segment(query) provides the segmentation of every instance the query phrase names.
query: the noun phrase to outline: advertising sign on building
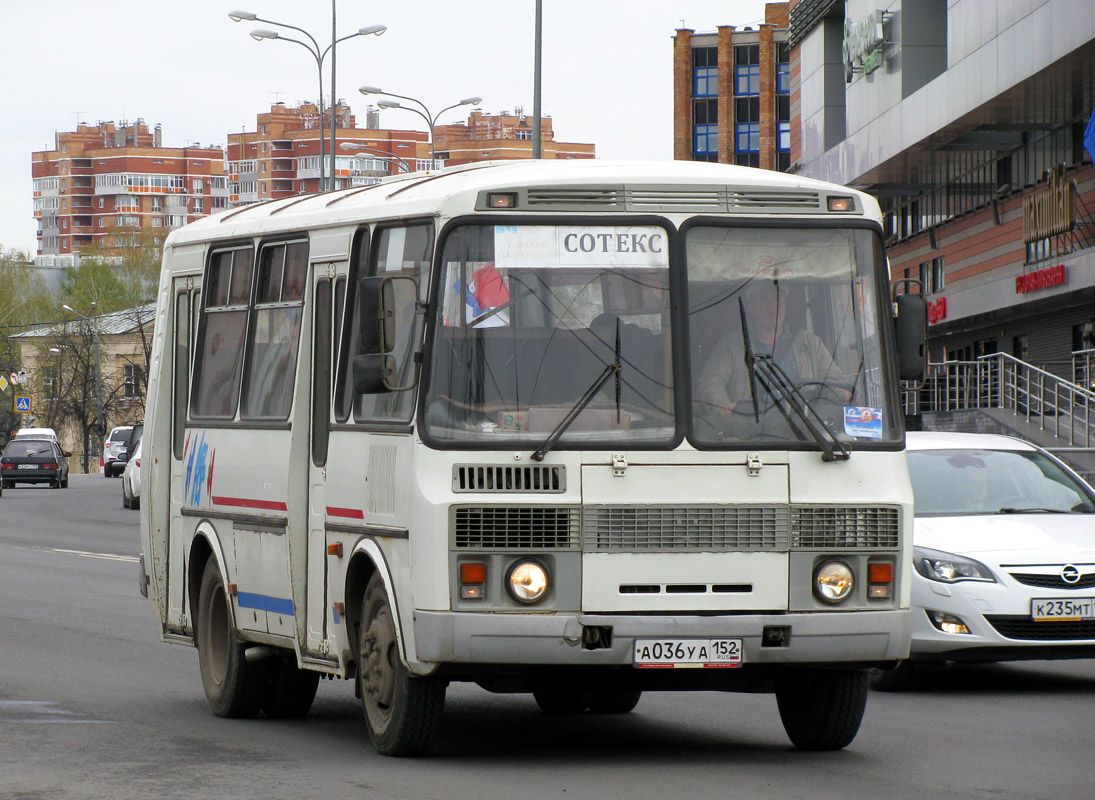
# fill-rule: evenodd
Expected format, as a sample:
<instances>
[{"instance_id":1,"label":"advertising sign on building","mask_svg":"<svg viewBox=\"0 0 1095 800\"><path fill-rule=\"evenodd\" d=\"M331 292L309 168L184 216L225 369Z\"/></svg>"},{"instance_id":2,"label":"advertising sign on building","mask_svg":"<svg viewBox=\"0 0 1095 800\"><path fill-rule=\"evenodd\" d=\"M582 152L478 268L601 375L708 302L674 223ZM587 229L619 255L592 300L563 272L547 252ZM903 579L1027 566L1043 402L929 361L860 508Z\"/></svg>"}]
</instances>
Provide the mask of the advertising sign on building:
<instances>
[{"instance_id":1,"label":"advertising sign on building","mask_svg":"<svg viewBox=\"0 0 1095 800\"><path fill-rule=\"evenodd\" d=\"M1067 272L1064 265L1059 265L1016 276L1015 281L1015 292L1021 294L1065 284L1067 280Z\"/></svg>"}]
</instances>

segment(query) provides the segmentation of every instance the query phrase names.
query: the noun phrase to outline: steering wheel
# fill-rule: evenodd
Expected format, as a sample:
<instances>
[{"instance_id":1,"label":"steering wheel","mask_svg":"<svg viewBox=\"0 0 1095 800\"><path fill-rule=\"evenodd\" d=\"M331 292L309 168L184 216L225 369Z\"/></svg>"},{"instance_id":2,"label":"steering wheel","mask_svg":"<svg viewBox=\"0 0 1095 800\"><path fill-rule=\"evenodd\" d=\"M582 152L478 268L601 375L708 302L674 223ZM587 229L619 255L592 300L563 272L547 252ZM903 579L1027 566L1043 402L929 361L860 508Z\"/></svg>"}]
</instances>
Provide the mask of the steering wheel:
<instances>
[{"instance_id":1,"label":"steering wheel","mask_svg":"<svg viewBox=\"0 0 1095 800\"><path fill-rule=\"evenodd\" d=\"M819 389L815 396L819 398L826 393L833 402L843 402L854 395L855 389L853 384L841 382L814 380L792 381L796 389L801 391L809 387L818 387ZM846 392L846 396L841 396L836 393L840 391Z\"/></svg>"}]
</instances>

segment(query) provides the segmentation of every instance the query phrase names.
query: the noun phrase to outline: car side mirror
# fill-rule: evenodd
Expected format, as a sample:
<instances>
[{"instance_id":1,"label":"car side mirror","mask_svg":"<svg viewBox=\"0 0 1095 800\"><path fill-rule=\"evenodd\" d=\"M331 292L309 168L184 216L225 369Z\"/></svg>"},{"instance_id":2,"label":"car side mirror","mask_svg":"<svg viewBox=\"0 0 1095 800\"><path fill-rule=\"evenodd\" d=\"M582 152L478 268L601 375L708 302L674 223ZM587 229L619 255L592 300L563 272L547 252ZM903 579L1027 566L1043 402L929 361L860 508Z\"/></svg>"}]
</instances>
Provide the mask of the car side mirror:
<instances>
[{"instance_id":1,"label":"car side mirror","mask_svg":"<svg viewBox=\"0 0 1095 800\"><path fill-rule=\"evenodd\" d=\"M414 373L407 385L398 384L400 367L395 356L390 355L396 346L396 338L399 327L399 314L396 308L405 309L409 303L412 314L418 295L417 281L406 276L373 276L362 279L358 285L359 331L359 351L354 357L351 365L355 391L360 394L371 394L412 389L417 383L419 363L412 364Z\"/></svg>"},{"instance_id":2,"label":"car side mirror","mask_svg":"<svg viewBox=\"0 0 1095 800\"><path fill-rule=\"evenodd\" d=\"M62 450L62 454L67 458L72 456L72 452L68 451Z\"/></svg>"},{"instance_id":3,"label":"car side mirror","mask_svg":"<svg viewBox=\"0 0 1095 800\"><path fill-rule=\"evenodd\" d=\"M895 327L899 379L906 381L923 381L927 363L926 352L927 330L927 304L922 294L902 293L895 298L896 315L894 323Z\"/></svg>"}]
</instances>

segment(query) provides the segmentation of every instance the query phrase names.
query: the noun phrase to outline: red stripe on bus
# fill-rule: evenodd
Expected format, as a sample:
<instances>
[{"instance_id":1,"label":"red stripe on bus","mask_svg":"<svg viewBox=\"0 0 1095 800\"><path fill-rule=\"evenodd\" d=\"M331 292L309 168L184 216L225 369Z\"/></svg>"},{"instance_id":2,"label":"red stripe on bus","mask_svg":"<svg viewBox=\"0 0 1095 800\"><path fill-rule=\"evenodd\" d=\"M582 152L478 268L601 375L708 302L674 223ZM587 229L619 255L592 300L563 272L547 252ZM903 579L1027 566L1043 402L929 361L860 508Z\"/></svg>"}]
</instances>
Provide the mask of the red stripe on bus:
<instances>
[{"instance_id":1,"label":"red stripe on bus","mask_svg":"<svg viewBox=\"0 0 1095 800\"><path fill-rule=\"evenodd\" d=\"M362 510L358 509L334 507L327 507L326 511L329 516L357 519L364 519L364 514Z\"/></svg>"},{"instance_id":2,"label":"red stripe on bus","mask_svg":"<svg viewBox=\"0 0 1095 800\"><path fill-rule=\"evenodd\" d=\"M215 496L211 498L215 504L220 505L278 511L287 511L287 506L285 502L279 501L273 501L244 498L240 498Z\"/></svg>"}]
</instances>

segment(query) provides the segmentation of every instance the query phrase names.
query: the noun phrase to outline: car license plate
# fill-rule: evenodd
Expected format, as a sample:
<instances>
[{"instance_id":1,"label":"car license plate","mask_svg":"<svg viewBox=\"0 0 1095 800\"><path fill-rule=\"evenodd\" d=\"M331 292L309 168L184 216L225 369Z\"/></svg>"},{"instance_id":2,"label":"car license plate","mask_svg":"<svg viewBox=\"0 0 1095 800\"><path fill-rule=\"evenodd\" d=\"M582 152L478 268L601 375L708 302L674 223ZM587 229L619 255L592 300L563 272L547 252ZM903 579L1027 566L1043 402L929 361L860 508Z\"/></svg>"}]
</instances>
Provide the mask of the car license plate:
<instances>
[{"instance_id":1,"label":"car license plate","mask_svg":"<svg viewBox=\"0 0 1095 800\"><path fill-rule=\"evenodd\" d=\"M1095 619L1095 598L1040 599L1036 598L1031 600L1031 616L1033 621L1074 621Z\"/></svg>"},{"instance_id":2,"label":"car license plate","mask_svg":"<svg viewBox=\"0 0 1095 800\"><path fill-rule=\"evenodd\" d=\"M742 639L641 639L634 642L634 666L644 668L729 668L741 666L743 660Z\"/></svg>"},{"instance_id":3,"label":"car license plate","mask_svg":"<svg viewBox=\"0 0 1095 800\"><path fill-rule=\"evenodd\" d=\"M19 464L17 469L38 469L37 465L33 464Z\"/></svg>"}]
</instances>

